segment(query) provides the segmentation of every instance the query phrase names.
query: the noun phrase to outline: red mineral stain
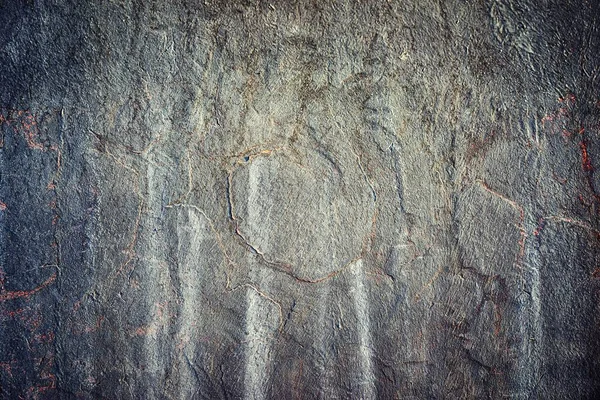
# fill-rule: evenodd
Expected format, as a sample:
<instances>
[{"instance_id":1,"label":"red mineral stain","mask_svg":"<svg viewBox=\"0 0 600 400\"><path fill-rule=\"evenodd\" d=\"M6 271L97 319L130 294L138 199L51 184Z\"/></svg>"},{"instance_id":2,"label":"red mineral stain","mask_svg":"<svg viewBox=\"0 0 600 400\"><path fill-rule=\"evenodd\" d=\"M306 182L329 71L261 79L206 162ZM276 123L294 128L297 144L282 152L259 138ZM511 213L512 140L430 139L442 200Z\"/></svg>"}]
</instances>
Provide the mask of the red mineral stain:
<instances>
[{"instance_id":1,"label":"red mineral stain","mask_svg":"<svg viewBox=\"0 0 600 400\"><path fill-rule=\"evenodd\" d=\"M5 117L4 117L3 113L0 112L0 147L1 149L4 145L4 133L2 129L2 126L5 121Z\"/></svg>"},{"instance_id":2,"label":"red mineral stain","mask_svg":"<svg viewBox=\"0 0 600 400\"><path fill-rule=\"evenodd\" d=\"M42 324L42 316L38 311L29 309L27 313L22 314L19 318L23 325L25 327L31 332L36 331Z\"/></svg>"},{"instance_id":3,"label":"red mineral stain","mask_svg":"<svg viewBox=\"0 0 600 400\"><path fill-rule=\"evenodd\" d=\"M541 122L543 126L547 125L545 124L551 122L554 120L554 116L552 115L546 115L542 118Z\"/></svg>"},{"instance_id":4,"label":"red mineral stain","mask_svg":"<svg viewBox=\"0 0 600 400\"><path fill-rule=\"evenodd\" d=\"M500 334L502 325L502 315L500 311L498 306L494 303L494 335L497 336Z\"/></svg>"},{"instance_id":5,"label":"red mineral stain","mask_svg":"<svg viewBox=\"0 0 600 400\"><path fill-rule=\"evenodd\" d=\"M2 370L8 375L12 378L13 378L13 365L11 365L15 363L15 361L9 361L5 362L0 362L0 369Z\"/></svg>"},{"instance_id":6,"label":"red mineral stain","mask_svg":"<svg viewBox=\"0 0 600 400\"><path fill-rule=\"evenodd\" d=\"M298 364L298 370L294 379L294 399L302 399L302 393L301 386L300 384L304 374L303 373L303 361L304 360L300 359Z\"/></svg>"},{"instance_id":7,"label":"red mineral stain","mask_svg":"<svg viewBox=\"0 0 600 400\"><path fill-rule=\"evenodd\" d=\"M544 226L544 222L545 222L543 218L539 218L538 221L538 225L534 231L534 233L533 231L534 236L539 236L540 233Z\"/></svg>"},{"instance_id":8,"label":"red mineral stain","mask_svg":"<svg viewBox=\"0 0 600 400\"><path fill-rule=\"evenodd\" d=\"M0 113L0 126L4 124L9 127L11 127L15 135L22 135L28 148L43 151L49 150L58 152L58 146L54 144L47 147L40 138L40 131L37 120L37 116L28 110L8 110L6 115ZM4 143L1 131L0 134L0 147L2 147Z\"/></svg>"},{"instance_id":9,"label":"red mineral stain","mask_svg":"<svg viewBox=\"0 0 600 400\"><path fill-rule=\"evenodd\" d=\"M576 98L572 93L568 94L564 97L559 98L559 102L564 103L568 105L572 105L573 104L576 102Z\"/></svg>"},{"instance_id":10,"label":"red mineral stain","mask_svg":"<svg viewBox=\"0 0 600 400\"><path fill-rule=\"evenodd\" d=\"M148 326L143 326L139 327L134 331L134 335L137 336L144 336L155 333L156 332L156 328Z\"/></svg>"},{"instance_id":11,"label":"red mineral stain","mask_svg":"<svg viewBox=\"0 0 600 400\"><path fill-rule=\"evenodd\" d=\"M42 143L38 141L39 136L39 132L35 116L28 111L18 111L17 115L20 119L20 124L16 126L18 130L20 130L24 137L29 148L34 149L40 150L44 151L45 149Z\"/></svg>"},{"instance_id":12,"label":"red mineral stain","mask_svg":"<svg viewBox=\"0 0 600 400\"><path fill-rule=\"evenodd\" d=\"M12 310L2 310L0 314L1 315L4 317L14 318L24 313L25 311L25 309L21 308L20 309Z\"/></svg>"},{"instance_id":13,"label":"red mineral stain","mask_svg":"<svg viewBox=\"0 0 600 400\"><path fill-rule=\"evenodd\" d=\"M0 302L2 302L19 298L28 298L42 290L53 283L57 277L57 273L55 273L41 284L37 287L31 290L25 291L6 291L2 286L0 289Z\"/></svg>"},{"instance_id":14,"label":"red mineral stain","mask_svg":"<svg viewBox=\"0 0 600 400\"><path fill-rule=\"evenodd\" d=\"M592 171L593 171L593 167L591 161L588 151L587 144L585 140L580 142L579 146L580 146L582 160L582 164L583 170L587 172Z\"/></svg>"},{"instance_id":15,"label":"red mineral stain","mask_svg":"<svg viewBox=\"0 0 600 400\"><path fill-rule=\"evenodd\" d=\"M55 336L54 332L50 331L49 332L35 335L33 338L33 340L39 343L50 343L54 341L55 337Z\"/></svg>"},{"instance_id":16,"label":"red mineral stain","mask_svg":"<svg viewBox=\"0 0 600 400\"><path fill-rule=\"evenodd\" d=\"M83 331L85 333L92 333L97 331L100 329L103 322L105 318L104 316L99 316L96 320L96 321L95 325L85 327Z\"/></svg>"},{"instance_id":17,"label":"red mineral stain","mask_svg":"<svg viewBox=\"0 0 600 400\"><path fill-rule=\"evenodd\" d=\"M579 200L582 205L588 208L591 208L592 206L592 204L588 201L585 198L582 194L579 194L578 197Z\"/></svg>"}]
</instances>

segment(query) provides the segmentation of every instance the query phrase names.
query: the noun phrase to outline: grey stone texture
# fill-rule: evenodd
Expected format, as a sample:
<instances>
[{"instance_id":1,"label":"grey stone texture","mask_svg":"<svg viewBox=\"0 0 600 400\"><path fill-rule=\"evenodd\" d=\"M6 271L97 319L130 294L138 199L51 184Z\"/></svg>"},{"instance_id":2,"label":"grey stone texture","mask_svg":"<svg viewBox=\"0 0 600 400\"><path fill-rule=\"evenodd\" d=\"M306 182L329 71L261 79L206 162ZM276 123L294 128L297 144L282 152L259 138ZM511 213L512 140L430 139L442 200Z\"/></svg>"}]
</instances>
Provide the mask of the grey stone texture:
<instances>
[{"instance_id":1,"label":"grey stone texture","mask_svg":"<svg viewBox=\"0 0 600 400\"><path fill-rule=\"evenodd\" d=\"M205 0L137 1L0 0L0 399L593 399L600 395L599 255L600 227L600 4L596 1L519 0L310 1Z\"/></svg>"}]
</instances>

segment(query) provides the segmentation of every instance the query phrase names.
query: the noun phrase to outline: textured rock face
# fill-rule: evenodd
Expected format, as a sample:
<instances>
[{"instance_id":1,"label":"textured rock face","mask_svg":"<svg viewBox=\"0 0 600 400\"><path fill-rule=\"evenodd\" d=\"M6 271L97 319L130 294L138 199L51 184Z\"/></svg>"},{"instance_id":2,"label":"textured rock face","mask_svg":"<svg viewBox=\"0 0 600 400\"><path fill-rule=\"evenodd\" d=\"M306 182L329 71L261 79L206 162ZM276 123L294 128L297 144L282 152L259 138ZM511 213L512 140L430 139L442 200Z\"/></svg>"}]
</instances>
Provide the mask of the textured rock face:
<instances>
[{"instance_id":1,"label":"textured rock face","mask_svg":"<svg viewBox=\"0 0 600 400\"><path fill-rule=\"evenodd\" d=\"M284 2L230 1L0 1L0 398L263 399L596 398L600 381L598 316L600 168L600 8L597 2L520 1Z\"/></svg>"}]
</instances>

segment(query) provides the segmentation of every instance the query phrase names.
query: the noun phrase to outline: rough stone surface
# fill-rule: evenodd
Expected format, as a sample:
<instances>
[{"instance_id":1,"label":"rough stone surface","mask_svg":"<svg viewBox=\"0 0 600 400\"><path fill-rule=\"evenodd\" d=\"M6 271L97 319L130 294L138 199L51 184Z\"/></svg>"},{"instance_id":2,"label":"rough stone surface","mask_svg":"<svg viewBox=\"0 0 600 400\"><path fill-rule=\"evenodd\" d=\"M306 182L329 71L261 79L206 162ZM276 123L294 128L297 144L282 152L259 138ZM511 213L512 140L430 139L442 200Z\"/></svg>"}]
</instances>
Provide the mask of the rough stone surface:
<instances>
[{"instance_id":1,"label":"rough stone surface","mask_svg":"<svg viewBox=\"0 0 600 400\"><path fill-rule=\"evenodd\" d=\"M600 334L599 330L600 248L600 6L597 1L517 0L463 1L258 1L0 0L0 397L4 399L426 399L490 398L539 399L596 398L600 392Z\"/></svg>"}]
</instances>

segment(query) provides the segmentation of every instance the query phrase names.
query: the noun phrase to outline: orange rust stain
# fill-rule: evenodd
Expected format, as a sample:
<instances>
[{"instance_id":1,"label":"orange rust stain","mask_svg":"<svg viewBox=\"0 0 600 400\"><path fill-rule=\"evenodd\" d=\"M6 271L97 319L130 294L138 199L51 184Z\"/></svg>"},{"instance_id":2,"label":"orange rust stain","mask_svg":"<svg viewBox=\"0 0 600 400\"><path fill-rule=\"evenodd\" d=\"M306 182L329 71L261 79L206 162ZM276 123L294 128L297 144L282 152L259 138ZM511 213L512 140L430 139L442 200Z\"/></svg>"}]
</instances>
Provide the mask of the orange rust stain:
<instances>
[{"instance_id":1,"label":"orange rust stain","mask_svg":"<svg viewBox=\"0 0 600 400\"><path fill-rule=\"evenodd\" d=\"M583 170L587 172L592 171L593 171L593 168L589 154L586 141L581 141L579 145L581 150L582 164Z\"/></svg>"},{"instance_id":2,"label":"orange rust stain","mask_svg":"<svg viewBox=\"0 0 600 400\"><path fill-rule=\"evenodd\" d=\"M85 326L84 333L90 333L98 331L100 329L103 322L105 318L104 316L99 316L96 321L95 325L94 326L90 326L86 327Z\"/></svg>"},{"instance_id":3,"label":"orange rust stain","mask_svg":"<svg viewBox=\"0 0 600 400\"><path fill-rule=\"evenodd\" d=\"M300 385L303 375L303 362L302 358L299 362L299 368L294 380L294 399L302 399L302 393Z\"/></svg>"},{"instance_id":4,"label":"orange rust stain","mask_svg":"<svg viewBox=\"0 0 600 400\"><path fill-rule=\"evenodd\" d=\"M155 327L145 326L140 326L142 327L138 327L134 332L134 335L137 336L145 336L149 334L152 334L156 332L156 328Z\"/></svg>"},{"instance_id":5,"label":"orange rust stain","mask_svg":"<svg viewBox=\"0 0 600 400\"><path fill-rule=\"evenodd\" d=\"M23 119L21 123L22 125L24 137L25 137L28 147L33 149L44 150L43 144L39 143L37 139L39 132L37 127L37 123L34 116L32 114L28 113Z\"/></svg>"},{"instance_id":6,"label":"orange rust stain","mask_svg":"<svg viewBox=\"0 0 600 400\"><path fill-rule=\"evenodd\" d=\"M25 291L7 291L2 288L0 291L0 302L2 302L19 298L27 298L37 293L53 283L57 277L57 273L55 273L45 281L39 286L31 290Z\"/></svg>"},{"instance_id":7,"label":"orange rust stain","mask_svg":"<svg viewBox=\"0 0 600 400\"><path fill-rule=\"evenodd\" d=\"M582 205L588 207L588 208L592 206L592 204L590 202L586 201L583 195L581 194L579 194L578 197L579 200Z\"/></svg>"},{"instance_id":8,"label":"orange rust stain","mask_svg":"<svg viewBox=\"0 0 600 400\"><path fill-rule=\"evenodd\" d=\"M547 122L552 122L554 120L554 116L552 115L545 115L541 120L542 125L543 125L544 127Z\"/></svg>"},{"instance_id":9,"label":"orange rust stain","mask_svg":"<svg viewBox=\"0 0 600 400\"><path fill-rule=\"evenodd\" d=\"M502 315L500 311L498 306L494 304L494 317L495 315L494 322L494 335L497 336L500 334L502 323Z\"/></svg>"},{"instance_id":10,"label":"orange rust stain","mask_svg":"<svg viewBox=\"0 0 600 400\"><path fill-rule=\"evenodd\" d=\"M539 236L540 233L544 226L544 218L539 218L538 221L538 225L534 231L534 233L533 231L534 236Z\"/></svg>"},{"instance_id":11,"label":"orange rust stain","mask_svg":"<svg viewBox=\"0 0 600 400\"><path fill-rule=\"evenodd\" d=\"M17 364L17 361L15 360L11 360L13 361L1 362L0 363L0 369L4 370L11 378L13 378L13 374L12 370L13 368L13 364Z\"/></svg>"},{"instance_id":12,"label":"orange rust stain","mask_svg":"<svg viewBox=\"0 0 600 400\"><path fill-rule=\"evenodd\" d=\"M38 312L32 312L34 313L29 313L21 315L20 319L24 326L25 326L32 332L36 330L41 326L42 322L42 315Z\"/></svg>"},{"instance_id":13,"label":"orange rust stain","mask_svg":"<svg viewBox=\"0 0 600 400\"><path fill-rule=\"evenodd\" d=\"M7 209L7 205L4 202L0 201L0 211L5 211Z\"/></svg>"},{"instance_id":14,"label":"orange rust stain","mask_svg":"<svg viewBox=\"0 0 600 400\"><path fill-rule=\"evenodd\" d=\"M20 309L14 310L3 310L0 315L4 316L5 317L14 318L19 315L23 314L25 311L25 309L21 308Z\"/></svg>"},{"instance_id":15,"label":"orange rust stain","mask_svg":"<svg viewBox=\"0 0 600 400\"><path fill-rule=\"evenodd\" d=\"M35 115L26 110L13 110L5 120L8 125L13 125L14 133L22 134L29 148L45 151L44 145L38 141L39 131Z\"/></svg>"},{"instance_id":16,"label":"orange rust stain","mask_svg":"<svg viewBox=\"0 0 600 400\"><path fill-rule=\"evenodd\" d=\"M557 100L562 103L566 103L568 105L574 104L576 101L576 97L572 94L568 94L564 97L561 97Z\"/></svg>"},{"instance_id":17,"label":"orange rust stain","mask_svg":"<svg viewBox=\"0 0 600 400\"><path fill-rule=\"evenodd\" d=\"M570 138L574 132L571 132L567 127L570 120L573 108L576 102L575 95L570 94L558 99L560 105L557 110L546 115L541 120L542 125L554 134L561 134L566 139ZM581 133L581 129L580 131L577 133Z\"/></svg>"},{"instance_id":18,"label":"orange rust stain","mask_svg":"<svg viewBox=\"0 0 600 400\"><path fill-rule=\"evenodd\" d=\"M47 333L35 335L33 339L37 342L40 343L50 343L54 341L55 337L55 333L51 331Z\"/></svg>"},{"instance_id":19,"label":"orange rust stain","mask_svg":"<svg viewBox=\"0 0 600 400\"><path fill-rule=\"evenodd\" d=\"M28 148L42 151L46 151L49 149L52 151L58 151L58 146L54 144L50 145L49 148L40 140L40 130L38 126L36 115L28 110L8 110L7 115L0 114L0 125L4 124L11 127L15 134L23 135ZM4 142L0 136L0 148Z\"/></svg>"},{"instance_id":20,"label":"orange rust stain","mask_svg":"<svg viewBox=\"0 0 600 400\"><path fill-rule=\"evenodd\" d=\"M79 300L75 302L72 309L74 311L72 312L77 312L81 306L81 301Z\"/></svg>"}]
</instances>

